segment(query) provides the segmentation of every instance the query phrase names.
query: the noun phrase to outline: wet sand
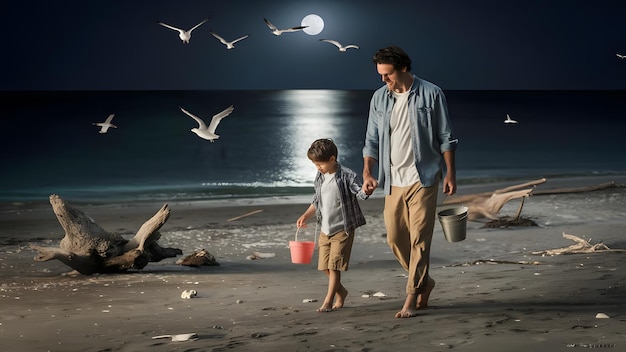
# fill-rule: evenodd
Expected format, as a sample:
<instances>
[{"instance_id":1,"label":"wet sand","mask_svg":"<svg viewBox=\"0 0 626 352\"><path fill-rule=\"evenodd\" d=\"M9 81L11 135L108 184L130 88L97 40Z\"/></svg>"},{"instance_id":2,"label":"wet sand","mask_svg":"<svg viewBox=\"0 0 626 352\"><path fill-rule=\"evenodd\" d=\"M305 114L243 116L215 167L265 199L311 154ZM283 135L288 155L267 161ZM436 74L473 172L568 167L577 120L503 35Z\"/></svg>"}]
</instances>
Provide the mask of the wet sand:
<instances>
[{"instance_id":1,"label":"wet sand","mask_svg":"<svg viewBox=\"0 0 626 352\"><path fill-rule=\"evenodd\" d=\"M5 206L0 212L0 350L7 351L376 351L403 350L436 351L575 351L592 347L618 351L626 349L626 252L610 252L545 256L533 253L568 246L574 243L561 235L565 232L614 249L626 249L626 188L616 188L584 193L533 196L526 200L523 213L540 226L490 229L482 227L484 222L468 222L466 240L453 243L445 241L441 226L436 224L431 261L431 276L438 281L428 308L412 319L395 319L404 299L405 273L386 246L381 197L361 202L368 224L358 230L349 271L342 274L342 281L349 291L345 307L329 313L316 312L326 292L327 278L312 264L291 264L288 242L295 235L295 219L307 208L307 203L288 199L239 201L236 206L211 202L170 202L171 216L161 230L160 246L181 248L185 256L203 247L215 256L220 265L194 268L174 264L181 256L149 264L142 270L118 274L68 275L70 269L59 261L35 262L27 243L56 247L64 234L49 204L17 204ZM104 228L131 237L163 204L92 205L71 203L89 215ZM605 179L585 178L551 181L538 189L600 184ZM461 187L460 195L501 188L496 184ZM197 333L197 340L177 342L153 336ZM504 206L500 215L514 215L520 202L513 201ZM276 254L273 258L250 260L246 258L255 251ZM199 294L193 299L181 299L181 292L195 289ZM231 221L227 220L258 210L263 211ZM298 235L313 238L311 229ZM596 318L598 313L605 313L609 318ZM623 176L615 181L624 184Z\"/></svg>"}]
</instances>

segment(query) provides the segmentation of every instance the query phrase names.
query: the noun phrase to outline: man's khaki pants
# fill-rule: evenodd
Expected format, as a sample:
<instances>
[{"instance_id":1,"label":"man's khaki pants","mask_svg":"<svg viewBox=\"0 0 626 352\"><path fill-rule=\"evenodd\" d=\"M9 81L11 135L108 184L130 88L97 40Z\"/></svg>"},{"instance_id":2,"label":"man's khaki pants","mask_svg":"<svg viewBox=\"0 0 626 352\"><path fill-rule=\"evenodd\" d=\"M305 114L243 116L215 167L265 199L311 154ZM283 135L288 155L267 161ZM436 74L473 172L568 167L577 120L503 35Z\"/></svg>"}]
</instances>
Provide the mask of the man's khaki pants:
<instances>
[{"instance_id":1,"label":"man's khaki pants","mask_svg":"<svg viewBox=\"0 0 626 352\"><path fill-rule=\"evenodd\" d=\"M438 183L430 187L423 187L420 182L411 186L403 187L391 187L391 194L385 196L384 219L387 231L387 241L398 261L408 272L408 278L406 290L406 294L419 294L423 293L428 282L428 277L431 245L434 228L437 202Z\"/></svg>"}]
</instances>

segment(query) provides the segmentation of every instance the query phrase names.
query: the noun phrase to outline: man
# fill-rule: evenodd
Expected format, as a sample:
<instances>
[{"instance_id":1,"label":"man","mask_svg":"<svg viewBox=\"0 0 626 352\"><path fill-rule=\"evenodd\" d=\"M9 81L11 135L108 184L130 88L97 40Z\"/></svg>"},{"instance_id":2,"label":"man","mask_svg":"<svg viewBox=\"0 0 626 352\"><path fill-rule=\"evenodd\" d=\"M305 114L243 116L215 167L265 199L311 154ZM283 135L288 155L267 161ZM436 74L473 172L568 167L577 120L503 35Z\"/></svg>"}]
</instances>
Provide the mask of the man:
<instances>
[{"instance_id":1,"label":"man","mask_svg":"<svg viewBox=\"0 0 626 352\"><path fill-rule=\"evenodd\" d=\"M427 307L429 296L436 283L429 275L430 248L434 229L439 181L443 175L443 193L453 195L456 191L455 150L459 140L452 137L452 127L448 116L446 99L441 89L432 83L421 79L411 73L411 59L400 47L391 46L378 50L372 58L385 85L374 92L371 101L364 148L363 190L369 195L382 183L385 195L384 218L387 231L387 241L398 261L408 272L406 291L407 297L401 310L395 314L397 318L415 317L419 309ZM371 174L377 162L379 171L378 180Z\"/></svg>"}]
</instances>

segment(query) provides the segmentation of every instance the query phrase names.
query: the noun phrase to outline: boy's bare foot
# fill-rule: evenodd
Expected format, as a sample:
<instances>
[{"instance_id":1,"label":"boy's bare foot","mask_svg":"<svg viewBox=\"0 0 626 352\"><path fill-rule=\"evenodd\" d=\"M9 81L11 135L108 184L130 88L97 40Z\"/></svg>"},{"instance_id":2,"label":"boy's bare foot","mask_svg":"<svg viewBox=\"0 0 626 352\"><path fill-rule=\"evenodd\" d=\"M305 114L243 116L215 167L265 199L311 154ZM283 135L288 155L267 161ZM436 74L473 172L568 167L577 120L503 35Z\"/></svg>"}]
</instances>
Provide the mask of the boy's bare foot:
<instances>
[{"instance_id":1,"label":"boy's bare foot","mask_svg":"<svg viewBox=\"0 0 626 352\"><path fill-rule=\"evenodd\" d=\"M416 316L418 312L416 305L417 295L415 294L408 294L405 301L404 305L401 311L397 312L395 316L397 318L410 318Z\"/></svg>"},{"instance_id":2,"label":"boy's bare foot","mask_svg":"<svg viewBox=\"0 0 626 352\"><path fill-rule=\"evenodd\" d=\"M421 294L418 295L417 300L416 309L423 309L427 307L428 307L428 303L429 297L436 284L435 280L429 277L425 292Z\"/></svg>"},{"instance_id":3,"label":"boy's bare foot","mask_svg":"<svg viewBox=\"0 0 626 352\"><path fill-rule=\"evenodd\" d=\"M344 288L346 287L341 287L341 289L337 292L335 302L333 306L332 305L332 309L337 309L342 308L345 302L345 300L348 294L348 291Z\"/></svg>"}]
</instances>

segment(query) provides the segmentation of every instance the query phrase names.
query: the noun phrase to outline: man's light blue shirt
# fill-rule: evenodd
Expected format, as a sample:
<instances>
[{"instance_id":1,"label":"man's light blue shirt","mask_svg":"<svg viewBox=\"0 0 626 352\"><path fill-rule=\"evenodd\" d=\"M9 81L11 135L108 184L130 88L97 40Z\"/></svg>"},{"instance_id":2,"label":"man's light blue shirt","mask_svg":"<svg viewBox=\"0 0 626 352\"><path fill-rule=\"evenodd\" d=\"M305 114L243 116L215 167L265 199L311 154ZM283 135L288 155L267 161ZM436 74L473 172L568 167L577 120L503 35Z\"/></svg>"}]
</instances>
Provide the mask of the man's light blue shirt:
<instances>
[{"instance_id":1,"label":"man's light blue shirt","mask_svg":"<svg viewBox=\"0 0 626 352\"><path fill-rule=\"evenodd\" d=\"M442 90L434 84L413 75L413 83L409 91L408 106L408 112L411 125L411 140L415 162L422 185L428 187L435 184L441 171L446 172L442 153L448 151L454 151L458 143L458 139L453 138L453 130L448 114L446 98ZM377 160L379 172L378 182L383 185L385 194L390 194L391 190L390 143L390 122L393 105L395 100L392 93L386 85L374 92L371 100L365 142L363 150L363 157L371 157Z\"/></svg>"}]
</instances>

